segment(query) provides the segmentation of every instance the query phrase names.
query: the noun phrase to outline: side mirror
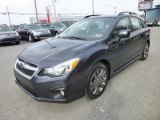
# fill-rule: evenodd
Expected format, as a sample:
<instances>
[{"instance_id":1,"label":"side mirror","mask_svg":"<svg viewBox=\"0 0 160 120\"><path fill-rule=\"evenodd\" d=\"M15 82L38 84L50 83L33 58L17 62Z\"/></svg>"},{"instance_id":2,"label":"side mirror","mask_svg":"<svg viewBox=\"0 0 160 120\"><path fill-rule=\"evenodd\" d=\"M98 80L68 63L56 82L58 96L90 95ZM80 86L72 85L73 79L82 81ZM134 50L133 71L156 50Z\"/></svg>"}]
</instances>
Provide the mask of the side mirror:
<instances>
[{"instance_id":1,"label":"side mirror","mask_svg":"<svg viewBox=\"0 0 160 120\"><path fill-rule=\"evenodd\" d=\"M118 35L119 38L129 38L130 36L130 30L121 30Z\"/></svg>"}]
</instances>

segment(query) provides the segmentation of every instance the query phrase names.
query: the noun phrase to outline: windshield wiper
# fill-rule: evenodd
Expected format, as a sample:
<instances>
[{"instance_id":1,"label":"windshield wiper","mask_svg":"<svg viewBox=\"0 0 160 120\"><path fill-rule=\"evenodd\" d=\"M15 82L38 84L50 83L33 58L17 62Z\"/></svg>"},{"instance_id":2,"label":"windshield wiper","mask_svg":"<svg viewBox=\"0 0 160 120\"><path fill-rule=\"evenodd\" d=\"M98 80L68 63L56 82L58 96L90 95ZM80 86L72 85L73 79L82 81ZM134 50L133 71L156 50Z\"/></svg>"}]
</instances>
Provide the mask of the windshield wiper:
<instances>
[{"instance_id":1,"label":"windshield wiper","mask_svg":"<svg viewBox=\"0 0 160 120\"><path fill-rule=\"evenodd\" d=\"M83 40L87 40L84 38L73 36L65 36L60 38L69 39L74 39Z\"/></svg>"}]
</instances>

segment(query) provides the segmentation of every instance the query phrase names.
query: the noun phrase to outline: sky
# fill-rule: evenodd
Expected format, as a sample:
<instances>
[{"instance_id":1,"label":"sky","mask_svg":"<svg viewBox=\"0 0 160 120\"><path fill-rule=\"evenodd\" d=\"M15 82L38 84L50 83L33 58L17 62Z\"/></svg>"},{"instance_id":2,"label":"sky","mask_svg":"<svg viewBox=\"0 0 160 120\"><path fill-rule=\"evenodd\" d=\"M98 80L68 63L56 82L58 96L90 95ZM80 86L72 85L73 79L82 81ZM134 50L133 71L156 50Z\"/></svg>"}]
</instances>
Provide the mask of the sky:
<instances>
[{"instance_id":1,"label":"sky","mask_svg":"<svg viewBox=\"0 0 160 120\"><path fill-rule=\"evenodd\" d=\"M138 0L94 0L95 6L95 13L98 14L103 14L110 15L115 14L115 5L117 9L117 13L121 11L128 11L139 12L138 9ZM56 0L56 3L55 3L57 14L65 15L69 15L74 14L83 15L92 14L92 0ZM35 13L35 11L34 0L0 0L0 13L2 12L6 12L6 6L8 6L10 12L27 13ZM46 6L50 6L51 7L51 11L53 14L53 7L52 0L37 0L37 4L38 12L41 13L46 13ZM29 22L29 17L33 17L35 15L11 15L11 20L12 24L16 24L27 23ZM9 16L0 14L0 24L9 24L8 17ZM160 4L160 0L154 0L154 4Z\"/></svg>"}]
</instances>

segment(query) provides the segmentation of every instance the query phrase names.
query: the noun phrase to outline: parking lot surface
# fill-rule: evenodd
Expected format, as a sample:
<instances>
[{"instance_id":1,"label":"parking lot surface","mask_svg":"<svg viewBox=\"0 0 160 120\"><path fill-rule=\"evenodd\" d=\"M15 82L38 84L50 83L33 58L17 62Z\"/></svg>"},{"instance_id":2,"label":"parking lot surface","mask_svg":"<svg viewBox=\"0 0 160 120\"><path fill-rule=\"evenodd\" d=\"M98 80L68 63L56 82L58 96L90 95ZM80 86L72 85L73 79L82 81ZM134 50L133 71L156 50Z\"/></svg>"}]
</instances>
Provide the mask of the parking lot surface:
<instances>
[{"instance_id":1,"label":"parking lot surface","mask_svg":"<svg viewBox=\"0 0 160 120\"><path fill-rule=\"evenodd\" d=\"M14 64L18 53L26 47L35 43L30 43L26 41L22 41L20 45L0 45L0 120L160 120L160 33L160 28L151 28L151 43L149 56L146 61L138 61L131 65L113 78L109 82L105 91L101 97L95 100L90 100L85 97L71 103L67 104L48 103L38 102L34 100L19 88L15 83L15 79L13 73Z\"/></svg>"}]
</instances>

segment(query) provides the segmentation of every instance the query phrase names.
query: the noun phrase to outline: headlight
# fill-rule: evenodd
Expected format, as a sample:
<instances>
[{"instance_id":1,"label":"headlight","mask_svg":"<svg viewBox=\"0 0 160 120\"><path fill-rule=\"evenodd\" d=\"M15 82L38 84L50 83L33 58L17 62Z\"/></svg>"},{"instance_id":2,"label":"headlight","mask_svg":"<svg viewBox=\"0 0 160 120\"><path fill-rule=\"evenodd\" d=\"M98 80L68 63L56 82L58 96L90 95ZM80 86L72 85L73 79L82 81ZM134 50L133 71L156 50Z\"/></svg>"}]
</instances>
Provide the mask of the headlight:
<instances>
[{"instance_id":1,"label":"headlight","mask_svg":"<svg viewBox=\"0 0 160 120\"><path fill-rule=\"evenodd\" d=\"M0 38L3 38L5 36L1 35L0 34Z\"/></svg>"},{"instance_id":2,"label":"headlight","mask_svg":"<svg viewBox=\"0 0 160 120\"><path fill-rule=\"evenodd\" d=\"M46 31L50 34L51 34L50 30Z\"/></svg>"},{"instance_id":3,"label":"headlight","mask_svg":"<svg viewBox=\"0 0 160 120\"><path fill-rule=\"evenodd\" d=\"M53 67L49 68L45 68L43 72L44 75L47 75L52 77L64 75L69 74L74 68L75 70L75 68L78 64L80 60L79 58L74 58L76 59L72 59L65 62L57 65Z\"/></svg>"},{"instance_id":4,"label":"headlight","mask_svg":"<svg viewBox=\"0 0 160 120\"><path fill-rule=\"evenodd\" d=\"M20 35L16 32L15 36L19 36Z\"/></svg>"},{"instance_id":5,"label":"headlight","mask_svg":"<svg viewBox=\"0 0 160 120\"><path fill-rule=\"evenodd\" d=\"M42 33L38 32L32 30L32 33L35 35L40 35Z\"/></svg>"}]
</instances>

